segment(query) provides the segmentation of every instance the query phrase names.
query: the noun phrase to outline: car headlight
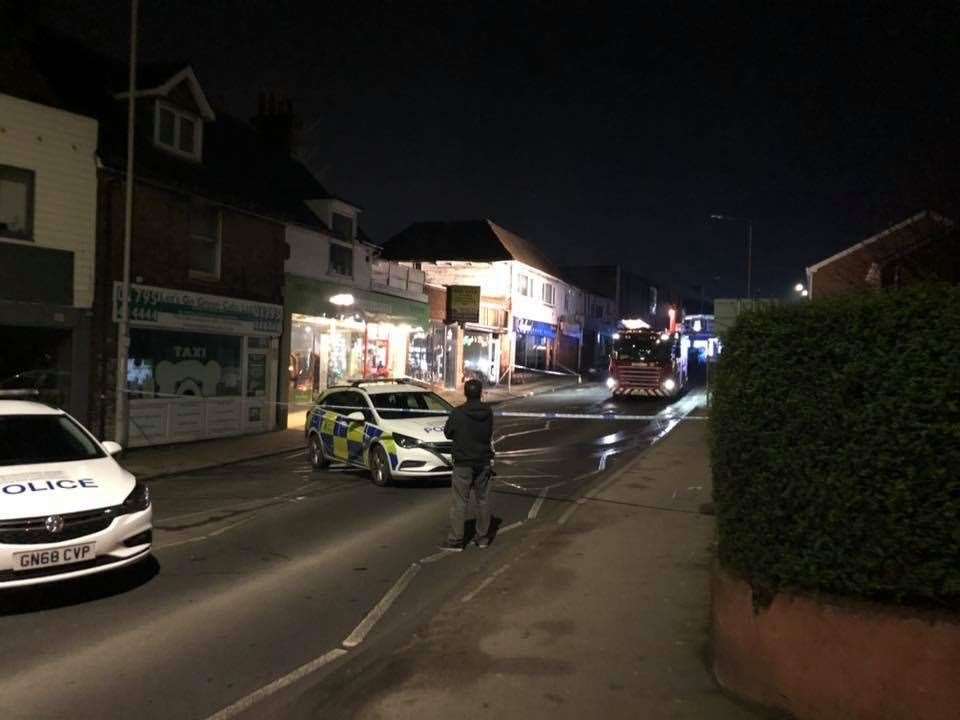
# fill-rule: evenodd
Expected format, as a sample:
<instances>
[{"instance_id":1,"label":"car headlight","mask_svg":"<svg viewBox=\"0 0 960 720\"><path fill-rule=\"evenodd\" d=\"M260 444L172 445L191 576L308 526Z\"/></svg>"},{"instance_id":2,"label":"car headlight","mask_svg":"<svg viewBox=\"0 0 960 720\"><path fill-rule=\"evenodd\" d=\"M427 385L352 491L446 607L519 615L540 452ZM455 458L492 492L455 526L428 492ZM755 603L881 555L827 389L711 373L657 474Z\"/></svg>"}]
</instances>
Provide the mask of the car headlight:
<instances>
[{"instance_id":1,"label":"car headlight","mask_svg":"<svg viewBox=\"0 0 960 720\"><path fill-rule=\"evenodd\" d=\"M667 391L672 391L675 389L676 385L675 381L671 378L669 378L663 382L663 388Z\"/></svg>"},{"instance_id":2,"label":"car headlight","mask_svg":"<svg viewBox=\"0 0 960 720\"><path fill-rule=\"evenodd\" d=\"M606 385L609 389L613 389L617 386L617 382L615 378L611 377L608 377L606 381Z\"/></svg>"},{"instance_id":3,"label":"car headlight","mask_svg":"<svg viewBox=\"0 0 960 720\"><path fill-rule=\"evenodd\" d=\"M148 486L138 481L137 481L134 488L124 501L120 508L122 513L128 513L139 512L145 510L150 506L151 502L150 492Z\"/></svg>"},{"instance_id":4,"label":"car headlight","mask_svg":"<svg viewBox=\"0 0 960 720\"><path fill-rule=\"evenodd\" d=\"M420 442L414 438L404 435L394 433L393 438L397 445L403 448L410 448L418 446Z\"/></svg>"}]
</instances>

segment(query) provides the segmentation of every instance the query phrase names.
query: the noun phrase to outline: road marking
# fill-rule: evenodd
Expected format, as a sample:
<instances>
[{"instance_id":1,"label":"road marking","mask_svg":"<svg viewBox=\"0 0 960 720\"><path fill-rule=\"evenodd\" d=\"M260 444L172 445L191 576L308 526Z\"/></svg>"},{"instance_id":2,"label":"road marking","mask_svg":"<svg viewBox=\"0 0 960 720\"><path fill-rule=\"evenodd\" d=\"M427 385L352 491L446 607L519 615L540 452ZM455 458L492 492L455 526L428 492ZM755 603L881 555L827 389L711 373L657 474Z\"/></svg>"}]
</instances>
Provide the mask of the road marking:
<instances>
[{"instance_id":1,"label":"road marking","mask_svg":"<svg viewBox=\"0 0 960 720\"><path fill-rule=\"evenodd\" d=\"M586 498L579 498L565 510L565 511L558 519L558 524L562 525L566 523L571 515L574 513L578 506L586 502Z\"/></svg>"},{"instance_id":2,"label":"road marking","mask_svg":"<svg viewBox=\"0 0 960 720\"><path fill-rule=\"evenodd\" d=\"M362 642L373 627L383 616L397 598L409 584L422 567L416 561L405 571L394 585L387 592L380 601L342 643L345 648L354 648Z\"/></svg>"},{"instance_id":3,"label":"road marking","mask_svg":"<svg viewBox=\"0 0 960 720\"><path fill-rule=\"evenodd\" d=\"M453 551L447 550L440 550L438 552L421 559L419 562L421 564L427 564L435 562L445 558L453 554Z\"/></svg>"},{"instance_id":4,"label":"road marking","mask_svg":"<svg viewBox=\"0 0 960 720\"><path fill-rule=\"evenodd\" d=\"M504 434L498 437L493 440L493 444L496 445L502 441L511 438L542 432L549 430L551 424L549 421L542 427Z\"/></svg>"},{"instance_id":5,"label":"road marking","mask_svg":"<svg viewBox=\"0 0 960 720\"><path fill-rule=\"evenodd\" d=\"M337 648L311 661L282 677L248 695L227 707L208 717L207 720L227 720L244 712L260 701L286 687L326 665L347 654L346 650Z\"/></svg>"},{"instance_id":6,"label":"road marking","mask_svg":"<svg viewBox=\"0 0 960 720\"><path fill-rule=\"evenodd\" d=\"M524 524L524 520L520 520L513 523L497 530L496 535L499 535L510 531L514 529L518 528Z\"/></svg>"},{"instance_id":7,"label":"road marking","mask_svg":"<svg viewBox=\"0 0 960 720\"><path fill-rule=\"evenodd\" d=\"M252 520L256 517L256 512L238 521L223 527L204 535L173 542L154 545L154 550L164 549L181 545L199 542L217 537L232 529Z\"/></svg>"},{"instance_id":8,"label":"road marking","mask_svg":"<svg viewBox=\"0 0 960 720\"><path fill-rule=\"evenodd\" d=\"M532 520L536 518L543 504L547 494L549 492L549 488L544 488L539 494L537 498L532 505L528 513L528 519Z\"/></svg>"},{"instance_id":9,"label":"road marking","mask_svg":"<svg viewBox=\"0 0 960 720\"><path fill-rule=\"evenodd\" d=\"M491 584L494 580L511 566L511 563L507 563L489 576L472 592L464 596L461 600L464 603L469 602L484 589Z\"/></svg>"},{"instance_id":10,"label":"road marking","mask_svg":"<svg viewBox=\"0 0 960 720\"><path fill-rule=\"evenodd\" d=\"M669 415L642 415L607 413L574 413L552 412L525 412L501 411L494 414L503 417L518 417L540 419L599 420L624 421L661 420L681 419L686 420L708 420L709 416L690 416L684 415L679 418Z\"/></svg>"}]
</instances>

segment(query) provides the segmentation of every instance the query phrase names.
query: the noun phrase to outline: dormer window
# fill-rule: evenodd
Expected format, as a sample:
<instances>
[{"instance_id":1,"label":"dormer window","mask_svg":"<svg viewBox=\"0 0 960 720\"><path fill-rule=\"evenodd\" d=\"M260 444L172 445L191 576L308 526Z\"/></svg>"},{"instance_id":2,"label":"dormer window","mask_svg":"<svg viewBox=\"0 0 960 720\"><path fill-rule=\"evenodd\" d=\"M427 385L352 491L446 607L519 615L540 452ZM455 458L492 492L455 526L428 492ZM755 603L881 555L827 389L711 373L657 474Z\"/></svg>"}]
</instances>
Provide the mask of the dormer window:
<instances>
[{"instance_id":1,"label":"dormer window","mask_svg":"<svg viewBox=\"0 0 960 720\"><path fill-rule=\"evenodd\" d=\"M349 242L353 242L354 238L354 225L353 218L340 213L332 212L332 228L335 234L340 238Z\"/></svg>"},{"instance_id":2,"label":"dormer window","mask_svg":"<svg viewBox=\"0 0 960 720\"><path fill-rule=\"evenodd\" d=\"M168 151L181 156L198 161L202 158L202 123L198 117L190 113L158 100L156 104L154 142L158 146Z\"/></svg>"}]
</instances>

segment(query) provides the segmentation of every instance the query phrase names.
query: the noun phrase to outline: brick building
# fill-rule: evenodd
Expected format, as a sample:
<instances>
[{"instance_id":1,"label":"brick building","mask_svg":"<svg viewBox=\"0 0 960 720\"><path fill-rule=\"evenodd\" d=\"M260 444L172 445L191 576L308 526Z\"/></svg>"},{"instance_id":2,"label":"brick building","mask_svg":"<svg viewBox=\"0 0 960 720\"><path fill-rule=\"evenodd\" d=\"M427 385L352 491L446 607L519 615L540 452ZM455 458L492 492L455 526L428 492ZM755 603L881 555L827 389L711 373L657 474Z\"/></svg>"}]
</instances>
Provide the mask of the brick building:
<instances>
[{"instance_id":1,"label":"brick building","mask_svg":"<svg viewBox=\"0 0 960 720\"><path fill-rule=\"evenodd\" d=\"M960 244L955 224L951 220L930 211L923 211L830 257L807 268L808 289L811 298L820 298L872 289L895 287L926 281L960 282Z\"/></svg>"}]
</instances>

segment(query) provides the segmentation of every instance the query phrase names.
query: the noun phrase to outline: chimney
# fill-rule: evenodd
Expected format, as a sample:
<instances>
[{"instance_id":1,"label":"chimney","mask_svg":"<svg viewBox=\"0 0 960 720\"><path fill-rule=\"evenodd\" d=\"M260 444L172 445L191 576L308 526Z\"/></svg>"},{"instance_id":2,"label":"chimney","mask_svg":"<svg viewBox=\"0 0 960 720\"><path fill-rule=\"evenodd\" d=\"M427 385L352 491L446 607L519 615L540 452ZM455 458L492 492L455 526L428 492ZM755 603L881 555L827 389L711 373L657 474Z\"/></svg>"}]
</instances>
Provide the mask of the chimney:
<instances>
[{"instance_id":1,"label":"chimney","mask_svg":"<svg viewBox=\"0 0 960 720\"><path fill-rule=\"evenodd\" d=\"M301 141L302 121L294 114L292 101L281 91L260 92L258 100L258 112L252 119L252 123L256 129L261 143L265 148L291 156L295 154Z\"/></svg>"}]
</instances>

